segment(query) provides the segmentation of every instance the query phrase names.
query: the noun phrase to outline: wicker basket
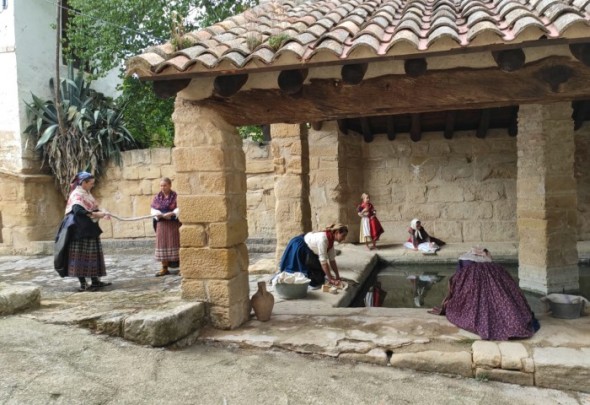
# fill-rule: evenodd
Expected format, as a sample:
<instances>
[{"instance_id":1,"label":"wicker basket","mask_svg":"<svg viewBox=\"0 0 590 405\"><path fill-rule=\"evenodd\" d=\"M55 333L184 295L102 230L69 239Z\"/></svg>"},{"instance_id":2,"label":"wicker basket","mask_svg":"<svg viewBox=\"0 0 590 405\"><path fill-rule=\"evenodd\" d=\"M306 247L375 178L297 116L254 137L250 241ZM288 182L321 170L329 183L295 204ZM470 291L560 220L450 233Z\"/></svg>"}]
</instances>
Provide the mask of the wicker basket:
<instances>
[{"instance_id":1,"label":"wicker basket","mask_svg":"<svg viewBox=\"0 0 590 405\"><path fill-rule=\"evenodd\" d=\"M275 290L281 298L288 300L291 299L298 299L305 298L307 295L309 283L308 281L307 283L299 284L277 283L275 286Z\"/></svg>"}]
</instances>

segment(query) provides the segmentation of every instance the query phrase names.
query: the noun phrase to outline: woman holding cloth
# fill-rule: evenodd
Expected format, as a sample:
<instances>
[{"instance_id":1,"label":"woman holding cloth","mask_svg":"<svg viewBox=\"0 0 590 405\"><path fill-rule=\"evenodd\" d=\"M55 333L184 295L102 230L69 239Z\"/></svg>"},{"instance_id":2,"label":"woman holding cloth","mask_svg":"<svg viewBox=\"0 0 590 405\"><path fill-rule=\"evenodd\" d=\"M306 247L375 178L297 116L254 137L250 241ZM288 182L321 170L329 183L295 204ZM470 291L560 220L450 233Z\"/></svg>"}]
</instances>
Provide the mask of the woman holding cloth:
<instances>
[{"instance_id":1,"label":"woman holding cloth","mask_svg":"<svg viewBox=\"0 0 590 405\"><path fill-rule=\"evenodd\" d=\"M105 286L111 285L111 282L100 282L100 277L106 276L106 271L104 257L101 242L99 237L102 232L98 224L98 220L103 218L110 219L109 213L99 210L97 202L90 192L96 183L93 175L84 171L78 173L71 182L69 195L65 211L65 215L56 239L56 254L54 262L55 268L61 276L78 277L80 284L79 291L94 291ZM91 278L91 285L87 284L86 276Z\"/></svg>"},{"instance_id":2,"label":"woman holding cloth","mask_svg":"<svg viewBox=\"0 0 590 405\"><path fill-rule=\"evenodd\" d=\"M156 277L164 276L170 274L168 267L178 267L179 257L180 238L179 231L181 224L178 219L179 213L179 209L177 205L177 193L171 189L171 180L165 176L160 182L160 191L153 199L151 206L151 214L154 218L154 225L156 232L156 239L155 256L156 260L161 262L162 266L161 270L156 275Z\"/></svg>"}]
</instances>

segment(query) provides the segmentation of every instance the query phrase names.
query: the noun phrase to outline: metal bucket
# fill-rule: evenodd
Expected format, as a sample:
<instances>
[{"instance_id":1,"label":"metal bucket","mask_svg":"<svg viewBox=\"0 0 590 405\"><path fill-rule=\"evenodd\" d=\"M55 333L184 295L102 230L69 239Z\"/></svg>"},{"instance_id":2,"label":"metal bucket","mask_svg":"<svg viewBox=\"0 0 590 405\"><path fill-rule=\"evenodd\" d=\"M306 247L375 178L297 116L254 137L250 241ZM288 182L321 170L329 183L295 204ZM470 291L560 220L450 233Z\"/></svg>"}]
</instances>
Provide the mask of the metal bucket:
<instances>
[{"instance_id":1,"label":"metal bucket","mask_svg":"<svg viewBox=\"0 0 590 405\"><path fill-rule=\"evenodd\" d=\"M575 303L556 303L549 300L550 309L553 317L563 319L577 319L583 314L584 310L584 302L582 301Z\"/></svg>"},{"instance_id":2,"label":"metal bucket","mask_svg":"<svg viewBox=\"0 0 590 405\"><path fill-rule=\"evenodd\" d=\"M288 300L291 299L297 299L306 298L308 290L309 282L303 284L299 284L277 283L275 286L275 290L281 298Z\"/></svg>"}]
</instances>

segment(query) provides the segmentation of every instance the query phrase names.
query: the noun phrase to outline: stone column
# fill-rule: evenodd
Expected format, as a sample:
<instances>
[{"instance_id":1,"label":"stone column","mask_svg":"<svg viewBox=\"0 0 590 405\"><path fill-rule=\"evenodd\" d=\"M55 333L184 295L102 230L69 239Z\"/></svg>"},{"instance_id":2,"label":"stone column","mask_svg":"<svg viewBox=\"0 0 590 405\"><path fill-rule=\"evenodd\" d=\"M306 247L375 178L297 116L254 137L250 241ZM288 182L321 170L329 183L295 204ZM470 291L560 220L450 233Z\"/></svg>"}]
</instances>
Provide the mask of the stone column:
<instances>
[{"instance_id":1,"label":"stone column","mask_svg":"<svg viewBox=\"0 0 590 405\"><path fill-rule=\"evenodd\" d=\"M309 155L306 125L292 124L272 124L271 129L271 145L275 168L275 212L277 245L275 257L278 265L286 244L293 237L311 230L311 214L309 202Z\"/></svg>"},{"instance_id":2,"label":"stone column","mask_svg":"<svg viewBox=\"0 0 590 405\"><path fill-rule=\"evenodd\" d=\"M543 293L578 291L579 281L577 244L577 193L574 175L574 154L575 150L571 104L567 102L547 105L521 105L519 109L517 147L518 155L517 194L517 220L519 236L519 276L521 289Z\"/></svg>"},{"instance_id":3,"label":"stone column","mask_svg":"<svg viewBox=\"0 0 590 405\"><path fill-rule=\"evenodd\" d=\"M245 160L241 139L235 127L228 124L213 111L187 101L177 98L173 118L175 125L175 148L173 152L173 160L177 175L173 186L179 195L178 200L182 225L180 232L181 245L180 254L180 267L183 278L182 285L182 298L207 302L210 319L213 326L222 329L236 328L248 319L250 310L248 279L248 254L245 242L247 236Z\"/></svg>"},{"instance_id":4,"label":"stone column","mask_svg":"<svg viewBox=\"0 0 590 405\"><path fill-rule=\"evenodd\" d=\"M324 122L320 130L310 129L309 135L310 185L310 199L313 229L319 230L332 223L343 223L349 226L348 242L358 242L360 220L355 209L355 204L360 203L360 196L363 191L362 148L362 137L356 136L347 136L340 133L336 121Z\"/></svg>"}]
</instances>

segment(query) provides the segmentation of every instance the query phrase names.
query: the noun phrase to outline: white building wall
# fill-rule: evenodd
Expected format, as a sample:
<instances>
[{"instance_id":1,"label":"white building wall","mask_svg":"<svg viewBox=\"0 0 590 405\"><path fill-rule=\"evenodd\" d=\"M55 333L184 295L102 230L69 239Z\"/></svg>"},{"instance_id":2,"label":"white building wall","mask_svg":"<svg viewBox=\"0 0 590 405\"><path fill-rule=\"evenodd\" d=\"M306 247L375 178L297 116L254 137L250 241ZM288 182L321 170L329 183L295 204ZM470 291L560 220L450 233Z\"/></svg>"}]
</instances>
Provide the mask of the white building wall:
<instances>
[{"instance_id":1,"label":"white building wall","mask_svg":"<svg viewBox=\"0 0 590 405\"><path fill-rule=\"evenodd\" d=\"M9 171L18 171L20 168L20 143L15 135L19 133L20 128L19 123L19 112L15 43L14 14L14 3L9 1L7 9L0 10L0 168Z\"/></svg>"}]
</instances>

